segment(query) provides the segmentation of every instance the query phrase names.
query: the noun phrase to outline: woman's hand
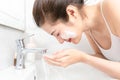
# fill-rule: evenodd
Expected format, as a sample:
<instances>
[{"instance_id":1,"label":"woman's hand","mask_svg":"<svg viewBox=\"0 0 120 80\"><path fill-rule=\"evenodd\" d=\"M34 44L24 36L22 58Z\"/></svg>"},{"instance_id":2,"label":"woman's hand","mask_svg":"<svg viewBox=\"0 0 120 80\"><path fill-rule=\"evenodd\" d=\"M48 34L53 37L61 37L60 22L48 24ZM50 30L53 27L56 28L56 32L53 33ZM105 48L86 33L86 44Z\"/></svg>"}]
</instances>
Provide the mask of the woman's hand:
<instances>
[{"instance_id":1,"label":"woman's hand","mask_svg":"<svg viewBox=\"0 0 120 80\"><path fill-rule=\"evenodd\" d=\"M47 63L59 66L64 67L66 67L72 64L79 62L83 62L87 54L85 54L85 53L75 49L65 49L67 50L63 50L56 53L51 56L49 56L45 55L44 58Z\"/></svg>"}]
</instances>

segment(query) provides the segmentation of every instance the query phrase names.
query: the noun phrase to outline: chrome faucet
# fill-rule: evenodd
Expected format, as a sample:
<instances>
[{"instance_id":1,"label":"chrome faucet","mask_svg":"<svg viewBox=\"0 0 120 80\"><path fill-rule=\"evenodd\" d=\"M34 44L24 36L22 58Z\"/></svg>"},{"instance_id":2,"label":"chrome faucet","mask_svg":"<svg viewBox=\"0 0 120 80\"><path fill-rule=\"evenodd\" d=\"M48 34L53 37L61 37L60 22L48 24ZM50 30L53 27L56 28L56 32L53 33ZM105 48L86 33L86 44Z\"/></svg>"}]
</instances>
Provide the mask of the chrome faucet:
<instances>
[{"instance_id":1,"label":"chrome faucet","mask_svg":"<svg viewBox=\"0 0 120 80\"><path fill-rule=\"evenodd\" d=\"M25 54L34 53L32 54L36 53L45 54L47 51L47 49L41 48L29 48L31 49L25 48L24 39L23 37L22 39L20 39L16 40L17 47L17 51L16 64L16 69L21 69L25 68L24 64L25 66Z\"/></svg>"}]
</instances>

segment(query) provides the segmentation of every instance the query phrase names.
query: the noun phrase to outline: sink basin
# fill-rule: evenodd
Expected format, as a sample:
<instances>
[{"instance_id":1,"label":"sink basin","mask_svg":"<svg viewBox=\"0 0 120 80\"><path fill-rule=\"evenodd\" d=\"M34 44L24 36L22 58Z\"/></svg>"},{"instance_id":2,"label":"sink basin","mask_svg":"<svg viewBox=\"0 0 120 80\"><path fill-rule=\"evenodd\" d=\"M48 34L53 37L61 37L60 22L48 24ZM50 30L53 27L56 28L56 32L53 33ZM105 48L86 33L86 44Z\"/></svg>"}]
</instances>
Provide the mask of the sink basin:
<instances>
[{"instance_id":1,"label":"sink basin","mask_svg":"<svg viewBox=\"0 0 120 80\"><path fill-rule=\"evenodd\" d=\"M0 80L35 80L35 69L36 71L35 66L30 66L24 69L18 70L14 68L16 67L12 66L8 68L1 71L0 72Z\"/></svg>"},{"instance_id":2,"label":"sink basin","mask_svg":"<svg viewBox=\"0 0 120 80\"><path fill-rule=\"evenodd\" d=\"M55 66L50 65L46 63L41 60L39 60L33 65L31 65L24 69L18 70L14 68L16 67L12 66L4 70L0 71L0 80L116 80L118 79L113 79L104 73L88 65L81 63L75 64L70 66L66 68L63 68Z\"/></svg>"},{"instance_id":3,"label":"sink basin","mask_svg":"<svg viewBox=\"0 0 120 80\"><path fill-rule=\"evenodd\" d=\"M59 67L46 64L46 65L47 66L43 65L42 61L39 61L37 64L36 69L37 67L37 80L118 80L116 79L112 79L111 77L104 73L88 65L81 63L75 64L70 66L66 68L63 68Z\"/></svg>"}]
</instances>

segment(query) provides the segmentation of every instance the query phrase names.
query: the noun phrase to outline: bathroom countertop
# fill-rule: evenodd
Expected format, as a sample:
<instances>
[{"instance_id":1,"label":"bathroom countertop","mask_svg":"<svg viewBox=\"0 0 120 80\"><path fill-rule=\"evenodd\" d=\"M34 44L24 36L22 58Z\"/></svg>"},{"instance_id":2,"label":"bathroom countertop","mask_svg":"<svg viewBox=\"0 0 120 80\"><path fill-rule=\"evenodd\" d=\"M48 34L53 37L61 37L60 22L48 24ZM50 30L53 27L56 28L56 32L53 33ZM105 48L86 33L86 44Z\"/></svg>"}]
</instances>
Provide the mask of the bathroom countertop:
<instances>
[{"instance_id":1,"label":"bathroom countertop","mask_svg":"<svg viewBox=\"0 0 120 80\"><path fill-rule=\"evenodd\" d=\"M34 80L35 71L35 67L33 66L27 67L29 68L18 70L14 68L16 67L12 66L4 70L1 70L0 73L0 80Z\"/></svg>"}]
</instances>

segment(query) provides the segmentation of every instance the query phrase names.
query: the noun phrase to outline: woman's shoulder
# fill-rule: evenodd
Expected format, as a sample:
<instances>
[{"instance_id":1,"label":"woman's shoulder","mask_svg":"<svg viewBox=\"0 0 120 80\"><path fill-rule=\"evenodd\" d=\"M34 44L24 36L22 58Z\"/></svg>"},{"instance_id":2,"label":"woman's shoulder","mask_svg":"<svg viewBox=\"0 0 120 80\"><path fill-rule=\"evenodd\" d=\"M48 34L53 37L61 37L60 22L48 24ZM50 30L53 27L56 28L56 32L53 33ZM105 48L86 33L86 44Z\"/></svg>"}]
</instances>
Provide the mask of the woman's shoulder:
<instances>
[{"instance_id":1,"label":"woman's shoulder","mask_svg":"<svg viewBox=\"0 0 120 80\"><path fill-rule=\"evenodd\" d=\"M105 9L111 11L109 12L113 14L111 15L114 15L119 16L120 19L120 4L120 0L104 0L103 3L103 5Z\"/></svg>"},{"instance_id":2,"label":"woman's shoulder","mask_svg":"<svg viewBox=\"0 0 120 80\"><path fill-rule=\"evenodd\" d=\"M111 26L114 31L113 32L114 34L120 37L120 0L104 0L103 3L103 10L107 19L109 20L107 21L111 23L110 27Z\"/></svg>"}]
</instances>

